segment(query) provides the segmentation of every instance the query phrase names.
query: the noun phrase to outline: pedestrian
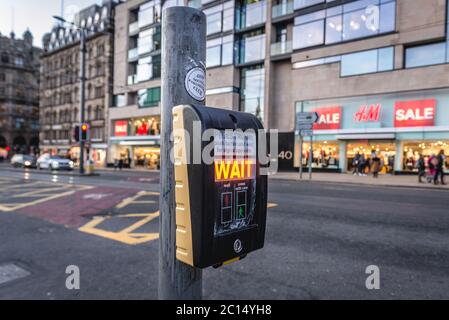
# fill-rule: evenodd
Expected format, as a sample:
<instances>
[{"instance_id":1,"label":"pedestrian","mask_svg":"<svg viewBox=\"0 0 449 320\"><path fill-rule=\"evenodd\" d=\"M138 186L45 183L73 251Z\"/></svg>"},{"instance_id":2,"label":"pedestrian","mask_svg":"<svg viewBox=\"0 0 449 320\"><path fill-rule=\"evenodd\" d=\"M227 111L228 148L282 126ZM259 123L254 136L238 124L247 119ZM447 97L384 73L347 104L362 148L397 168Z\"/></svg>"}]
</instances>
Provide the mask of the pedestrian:
<instances>
[{"instance_id":1,"label":"pedestrian","mask_svg":"<svg viewBox=\"0 0 449 320\"><path fill-rule=\"evenodd\" d=\"M438 184L438 179L440 178L442 186L443 185L447 184L444 181L444 165L445 159L444 150L441 150L438 155L434 159L435 173L434 180L434 184Z\"/></svg>"},{"instance_id":2,"label":"pedestrian","mask_svg":"<svg viewBox=\"0 0 449 320\"><path fill-rule=\"evenodd\" d=\"M419 183L423 183L422 178L425 176L426 172L425 160L423 155L421 154L420 153L416 166L418 170L418 175Z\"/></svg>"},{"instance_id":3,"label":"pedestrian","mask_svg":"<svg viewBox=\"0 0 449 320\"><path fill-rule=\"evenodd\" d=\"M358 151L354 158L352 162L353 170L353 175L356 175L360 173L359 170L360 153Z\"/></svg>"},{"instance_id":4,"label":"pedestrian","mask_svg":"<svg viewBox=\"0 0 449 320\"><path fill-rule=\"evenodd\" d=\"M365 172L366 168L366 162L365 155L363 154L360 156L358 168L359 172L359 176L366 176Z\"/></svg>"},{"instance_id":5,"label":"pedestrian","mask_svg":"<svg viewBox=\"0 0 449 320\"><path fill-rule=\"evenodd\" d=\"M122 158L120 158L119 161L119 169L121 172L123 168L123 164L124 162Z\"/></svg>"},{"instance_id":6,"label":"pedestrian","mask_svg":"<svg viewBox=\"0 0 449 320\"><path fill-rule=\"evenodd\" d=\"M381 166L381 159L376 155L378 154L373 153L371 161L372 162L371 166L371 170L374 178L378 178L379 173Z\"/></svg>"}]
</instances>

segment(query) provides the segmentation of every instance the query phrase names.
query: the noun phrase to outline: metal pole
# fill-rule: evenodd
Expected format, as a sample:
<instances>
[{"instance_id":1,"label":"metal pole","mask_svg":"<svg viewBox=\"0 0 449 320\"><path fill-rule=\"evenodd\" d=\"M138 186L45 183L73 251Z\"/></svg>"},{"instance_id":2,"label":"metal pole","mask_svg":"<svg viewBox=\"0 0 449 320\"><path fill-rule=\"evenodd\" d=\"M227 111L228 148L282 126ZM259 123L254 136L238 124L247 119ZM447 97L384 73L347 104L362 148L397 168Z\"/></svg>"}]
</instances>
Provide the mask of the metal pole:
<instances>
[{"instance_id":1,"label":"metal pole","mask_svg":"<svg viewBox=\"0 0 449 320\"><path fill-rule=\"evenodd\" d=\"M303 159L303 138L301 134L301 131L299 131L300 143L300 147L299 168L299 177L301 181L303 178L303 169L302 165Z\"/></svg>"},{"instance_id":2,"label":"metal pole","mask_svg":"<svg viewBox=\"0 0 449 320\"><path fill-rule=\"evenodd\" d=\"M311 134L310 139L310 143L309 160L309 180L312 180L312 170L313 154L313 137Z\"/></svg>"},{"instance_id":3,"label":"metal pole","mask_svg":"<svg viewBox=\"0 0 449 320\"><path fill-rule=\"evenodd\" d=\"M162 16L162 61L161 134L161 163L160 178L161 184L160 205L159 288L158 295L160 299L168 299L172 300L183 299L202 299L202 271L176 260L175 192L174 167L170 159L173 143L171 139L172 127L172 108L177 105L184 104L205 104L193 99L185 89L185 79L187 74L192 68L199 67L205 71L206 47L206 16L201 11L187 7L172 7L164 10Z\"/></svg>"},{"instance_id":4,"label":"metal pole","mask_svg":"<svg viewBox=\"0 0 449 320\"><path fill-rule=\"evenodd\" d=\"M80 29L80 124L84 123L85 119L85 80L86 80L85 76L86 54L86 44L85 33L84 29ZM84 174L84 142L81 138L81 132L80 134L80 166L79 168L80 174Z\"/></svg>"}]
</instances>

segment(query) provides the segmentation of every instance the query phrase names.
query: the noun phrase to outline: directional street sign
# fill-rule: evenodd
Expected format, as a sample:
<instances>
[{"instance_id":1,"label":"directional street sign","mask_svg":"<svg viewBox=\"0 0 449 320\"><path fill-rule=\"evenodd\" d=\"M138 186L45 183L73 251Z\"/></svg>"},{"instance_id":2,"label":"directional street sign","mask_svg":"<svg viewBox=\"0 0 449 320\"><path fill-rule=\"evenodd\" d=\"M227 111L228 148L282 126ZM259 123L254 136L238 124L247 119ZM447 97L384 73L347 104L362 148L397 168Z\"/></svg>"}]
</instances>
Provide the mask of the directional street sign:
<instances>
[{"instance_id":1,"label":"directional street sign","mask_svg":"<svg viewBox=\"0 0 449 320\"><path fill-rule=\"evenodd\" d=\"M313 124L298 124L296 128L298 130L312 130L313 128Z\"/></svg>"},{"instance_id":2,"label":"directional street sign","mask_svg":"<svg viewBox=\"0 0 449 320\"><path fill-rule=\"evenodd\" d=\"M302 137L313 136L313 130L302 130L301 129L300 134Z\"/></svg>"},{"instance_id":3,"label":"directional street sign","mask_svg":"<svg viewBox=\"0 0 449 320\"><path fill-rule=\"evenodd\" d=\"M304 124L313 124L317 121L319 117L317 113L315 112L300 112L296 114L296 123L297 125Z\"/></svg>"}]
</instances>

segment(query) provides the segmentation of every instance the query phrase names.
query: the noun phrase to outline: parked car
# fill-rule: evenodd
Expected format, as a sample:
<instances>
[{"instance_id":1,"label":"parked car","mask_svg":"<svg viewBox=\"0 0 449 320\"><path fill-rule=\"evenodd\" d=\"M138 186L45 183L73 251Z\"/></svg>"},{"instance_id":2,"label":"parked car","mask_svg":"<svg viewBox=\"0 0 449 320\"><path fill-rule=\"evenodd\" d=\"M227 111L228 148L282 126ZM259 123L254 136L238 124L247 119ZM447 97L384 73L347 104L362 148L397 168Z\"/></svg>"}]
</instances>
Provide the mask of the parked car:
<instances>
[{"instance_id":1,"label":"parked car","mask_svg":"<svg viewBox=\"0 0 449 320\"><path fill-rule=\"evenodd\" d=\"M52 156L49 154L43 154L38 158L37 163L37 167L40 171L41 169L58 170L73 170L74 166L74 162L69 159L64 158L57 156Z\"/></svg>"},{"instance_id":2,"label":"parked car","mask_svg":"<svg viewBox=\"0 0 449 320\"><path fill-rule=\"evenodd\" d=\"M36 168L36 159L34 156L19 154L15 154L11 159L11 164L13 167L20 168Z\"/></svg>"}]
</instances>

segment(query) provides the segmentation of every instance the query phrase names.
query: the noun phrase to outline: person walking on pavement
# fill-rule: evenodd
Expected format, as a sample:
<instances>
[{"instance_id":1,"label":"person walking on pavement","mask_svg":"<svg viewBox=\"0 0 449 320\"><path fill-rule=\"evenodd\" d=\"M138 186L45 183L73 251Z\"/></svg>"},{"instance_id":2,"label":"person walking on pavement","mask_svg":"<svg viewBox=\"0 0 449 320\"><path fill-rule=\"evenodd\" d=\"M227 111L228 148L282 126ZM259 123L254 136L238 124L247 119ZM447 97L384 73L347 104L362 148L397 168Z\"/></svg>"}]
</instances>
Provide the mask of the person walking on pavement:
<instances>
[{"instance_id":1,"label":"person walking on pavement","mask_svg":"<svg viewBox=\"0 0 449 320\"><path fill-rule=\"evenodd\" d=\"M435 169L434 184L438 184L438 178L442 179L441 180L441 184L443 185L447 184L444 181L444 165L445 159L444 150L441 150L438 155L433 159L436 159L436 161L434 161Z\"/></svg>"},{"instance_id":2,"label":"person walking on pavement","mask_svg":"<svg viewBox=\"0 0 449 320\"><path fill-rule=\"evenodd\" d=\"M360 173L359 169L360 153L358 152L355 156L352 162L353 170L353 175L356 175Z\"/></svg>"},{"instance_id":3,"label":"person walking on pavement","mask_svg":"<svg viewBox=\"0 0 449 320\"><path fill-rule=\"evenodd\" d=\"M358 172L359 176L366 176L365 172L366 166L366 161L365 156L366 155L362 154L359 159L358 169L359 173Z\"/></svg>"},{"instance_id":4,"label":"person walking on pavement","mask_svg":"<svg viewBox=\"0 0 449 320\"><path fill-rule=\"evenodd\" d=\"M425 176L426 172L425 160L423 155L421 154L420 153L416 166L418 170L418 175L419 183L423 183L422 178Z\"/></svg>"},{"instance_id":5,"label":"person walking on pavement","mask_svg":"<svg viewBox=\"0 0 449 320\"><path fill-rule=\"evenodd\" d=\"M379 173L381 165L381 160L377 155L376 153L373 153L372 158L372 165L371 169L374 178L378 178Z\"/></svg>"}]
</instances>

